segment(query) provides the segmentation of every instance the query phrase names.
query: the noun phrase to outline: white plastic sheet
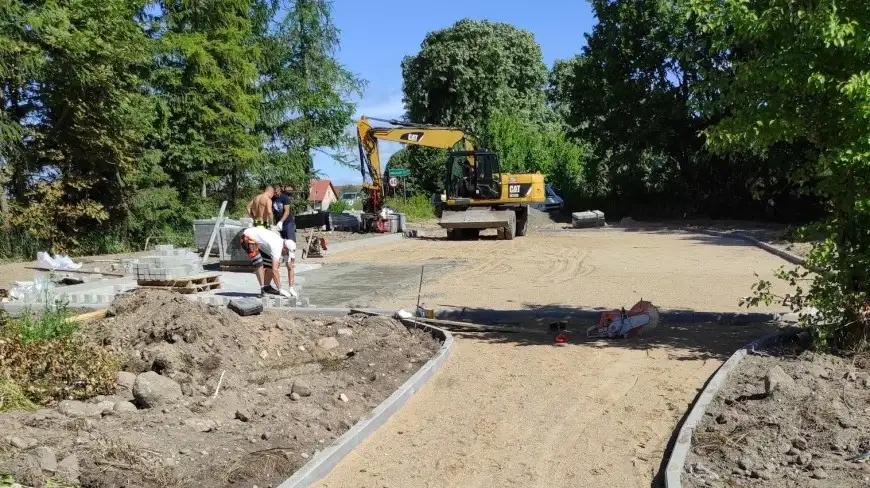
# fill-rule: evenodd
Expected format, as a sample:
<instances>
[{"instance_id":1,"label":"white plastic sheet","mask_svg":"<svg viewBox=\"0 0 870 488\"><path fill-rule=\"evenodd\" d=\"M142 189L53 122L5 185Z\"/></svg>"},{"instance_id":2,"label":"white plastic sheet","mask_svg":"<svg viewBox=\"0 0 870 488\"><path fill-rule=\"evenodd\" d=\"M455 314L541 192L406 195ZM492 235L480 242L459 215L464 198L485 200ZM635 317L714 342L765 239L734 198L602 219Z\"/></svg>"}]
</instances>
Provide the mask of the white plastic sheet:
<instances>
[{"instance_id":1,"label":"white plastic sheet","mask_svg":"<svg viewBox=\"0 0 870 488\"><path fill-rule=\"evenodd\" d=\"M9 293L9 298L13 300L35 301L51 293L55 287L55 283L48 279L38 275L33 281L16 281Z\"/></svg>"},{"instance_id":2,"label":"white plastic sheet","mask_svg":"<svg viewBox=\"0 0 870 488\"><path fill-rule=\"evenodd\" d=\"M57 255L53 256L49 253L45 252L37 252L37 263L38 267L51 269L54 270L77 270L82 267L82 263L76 263L66 255Z\"/></svg>"}]
</instances>

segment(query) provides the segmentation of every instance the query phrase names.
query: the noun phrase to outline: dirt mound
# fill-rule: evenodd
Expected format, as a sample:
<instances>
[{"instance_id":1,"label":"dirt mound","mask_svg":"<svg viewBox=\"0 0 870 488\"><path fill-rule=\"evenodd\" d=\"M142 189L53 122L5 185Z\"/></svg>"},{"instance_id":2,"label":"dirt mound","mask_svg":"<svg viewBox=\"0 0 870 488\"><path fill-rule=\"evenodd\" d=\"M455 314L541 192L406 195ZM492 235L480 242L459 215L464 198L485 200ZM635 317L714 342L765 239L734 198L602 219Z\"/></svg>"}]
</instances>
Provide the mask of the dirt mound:
<instances>
[{"instance_id":1,"label":"dirt mound","mask_svg":"<svg viewBox=\"0 0 870 488\"><path fill-rule=\"evenodd\" d=\"M61 402L57 409L0 414L0 430L11 437L0 441L0 473L11 472L34 481L32 451L35 446L48 448L59 461L74 454L82 486L275 486L387 397L439 348L441 343L422 331L410 330L390 318L297 316L278 312L242 318L223 309L194 302L170 292L140 290L117 298L109 317L82 327L77 334L87 343L103 345L117 355L122 365L115 394L97 397L85 402Z\"/></svg>"},{"instance_id":2,"label":"dirt mound","mask_svg":"<svg viewBox=\"0 0 870 488\"><path fill-rule=\"evenodd\" d=\"M546 212L533 208L529 208L528 226L529 230L556 230L565 228L570 222L570 216L567 217L559 212Z\"/></svg>"},{"instance_id":3,"label":"dirt mound","mask_svg":"<svg viewBox=\"0 0 870 488\"><path fill-rule=\"evenodd\" d=\"M855 458L870 452L870 419L866 418L865 407L870 401L870 375L867 368L870 362L846 360L835 356L805 352L797 356L751 356L746 358L708 409L705 419L696 429L684 476L684 485L688 488L715 486L760 486L780 488L835 486L844 488L869 486L870 468Z\"/></svg>"},{"instance_id":4,"label":"dirt mound","mask_svg":"<svg viewBox=\"0 0 870 488\"><path fill-rule=\"evenodd\" d=\"M166 291L149 291L137 290L117 298L110 309L106 320L88 325L82 329L81 334L93 341L111 348L120 356L123 370L138 373L151 370L172 377L180 373L184 382L194 381L212 373L220 367L232 372L248 370L257 358L247 359L238 355L239 351L254 348L259 342L259 338L244 327L239 327L239 318L225 309L188 300L184 296Z\"/></svg>"}]
</instances>

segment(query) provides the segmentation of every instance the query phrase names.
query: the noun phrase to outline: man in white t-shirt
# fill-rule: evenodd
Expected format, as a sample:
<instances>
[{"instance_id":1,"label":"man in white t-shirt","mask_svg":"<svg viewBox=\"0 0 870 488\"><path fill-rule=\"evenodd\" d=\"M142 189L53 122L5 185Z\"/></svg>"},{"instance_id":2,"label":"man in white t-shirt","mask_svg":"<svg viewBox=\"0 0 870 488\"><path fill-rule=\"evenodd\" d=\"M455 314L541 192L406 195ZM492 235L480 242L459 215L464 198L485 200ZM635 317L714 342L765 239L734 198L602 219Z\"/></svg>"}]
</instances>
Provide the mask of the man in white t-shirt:
<instances>
[{"instance_id":1,"label":"man in white t-shirt","mask_svg":"<svg viewBox=\"0 0 870 488\"><path fill-rule=\"evenodd\" d=\"M241 247L247 251L255 270L255 274L261 287L260 297L265 294L282 295L294 298L299 295L294 288L294 270L296 243L292 240L284 240L275 232L263 227L251 227L244 230L241 236ZM281 261L285 261L288 273L289 290L281 290L279 267ZM275 287L270 284L274 281Z\"/></svg>"}]
</instances>

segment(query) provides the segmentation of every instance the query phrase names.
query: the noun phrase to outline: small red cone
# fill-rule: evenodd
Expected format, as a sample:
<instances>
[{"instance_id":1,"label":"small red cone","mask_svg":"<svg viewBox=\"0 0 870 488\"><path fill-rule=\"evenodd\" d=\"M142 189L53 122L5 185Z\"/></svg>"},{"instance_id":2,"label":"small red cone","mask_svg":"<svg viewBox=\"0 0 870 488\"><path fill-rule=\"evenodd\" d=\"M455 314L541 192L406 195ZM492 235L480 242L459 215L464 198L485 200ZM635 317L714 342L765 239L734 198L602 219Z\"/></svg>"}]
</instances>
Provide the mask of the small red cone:
<instances>
[{"instance_id":1,"label":"small red cone","mask_svg":"<svg viewBox=\"0 0 870 488\"><path fill-rule=\"evenodd\" d=\"M568 337L563 331L556 336L555 341L556 344L566 344L568 341Z\"/></svg>"}]
</instances>

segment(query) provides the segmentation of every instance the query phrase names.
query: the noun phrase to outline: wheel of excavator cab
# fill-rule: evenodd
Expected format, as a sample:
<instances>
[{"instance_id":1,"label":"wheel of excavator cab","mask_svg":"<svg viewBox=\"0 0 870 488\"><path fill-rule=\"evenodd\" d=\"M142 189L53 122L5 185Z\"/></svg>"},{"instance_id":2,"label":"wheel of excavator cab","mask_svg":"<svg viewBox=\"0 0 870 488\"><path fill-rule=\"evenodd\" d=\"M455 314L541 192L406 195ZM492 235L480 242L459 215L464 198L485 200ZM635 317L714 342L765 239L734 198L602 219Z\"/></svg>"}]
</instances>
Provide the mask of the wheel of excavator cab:
<instances>
[{"instance_id":1,"label":"wheel of excavator cab","mask_svg":"<svg viewBox=\"0 0 870 488\"><path fill-rule=\"evenodd\" d=\"M517 221L511 218L507 226L503 228L503 239L508 240L512 240L517 234Z\"/></svg>"}]
</instances>

